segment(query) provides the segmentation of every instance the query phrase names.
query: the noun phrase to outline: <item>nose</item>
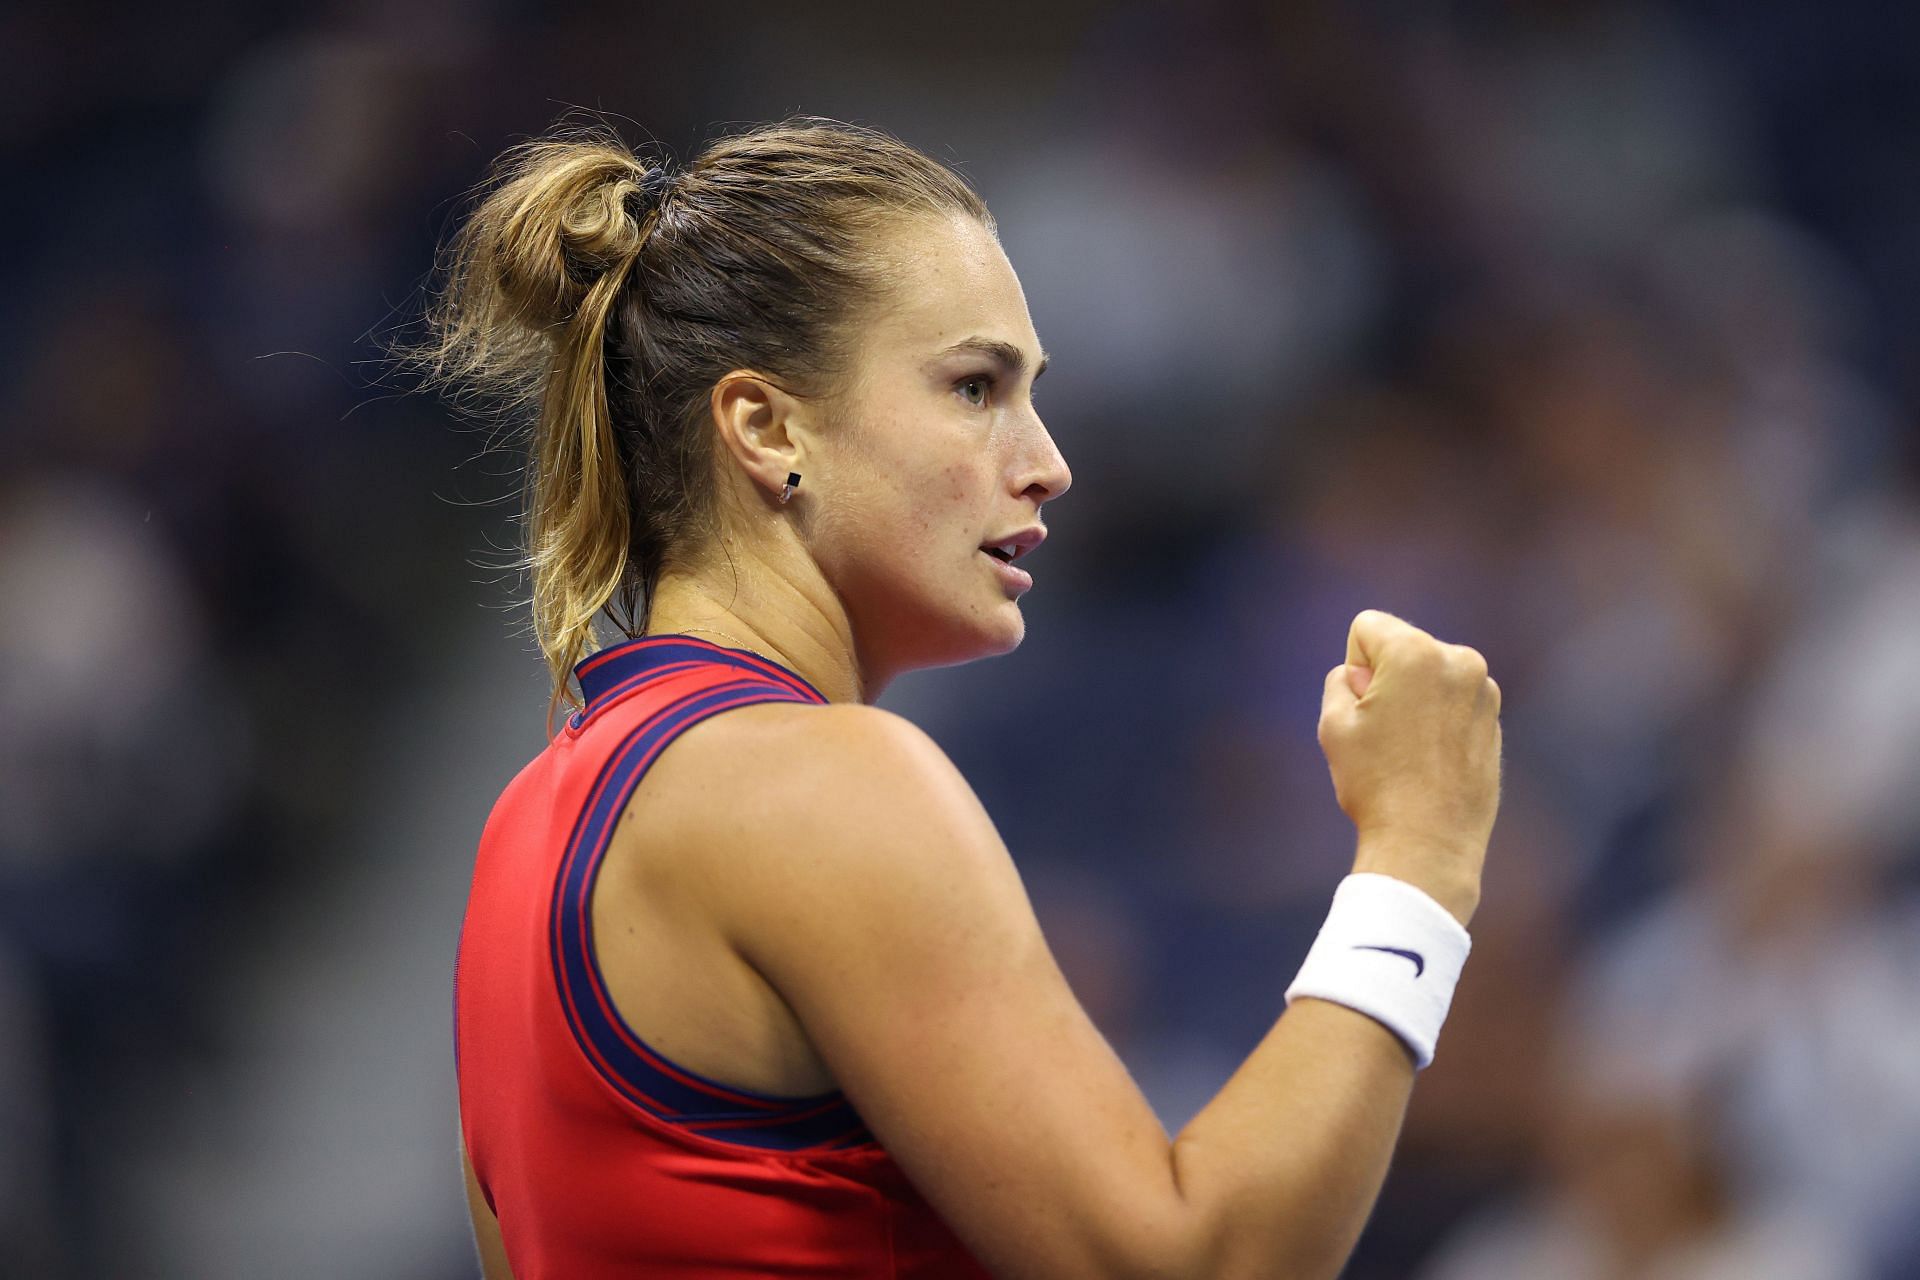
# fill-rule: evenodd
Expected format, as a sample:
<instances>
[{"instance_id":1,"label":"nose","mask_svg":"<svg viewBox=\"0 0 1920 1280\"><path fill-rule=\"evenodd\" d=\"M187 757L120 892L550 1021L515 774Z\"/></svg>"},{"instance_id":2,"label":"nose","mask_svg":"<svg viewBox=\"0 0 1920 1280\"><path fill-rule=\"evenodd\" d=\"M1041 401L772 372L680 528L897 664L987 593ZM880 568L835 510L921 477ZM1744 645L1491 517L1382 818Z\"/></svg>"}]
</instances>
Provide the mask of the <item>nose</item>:
<instances>
[{"instance_id":1,"label":"nose","mask_svg":"<svg viewBox=\"0 0 1920 1280\"><path fill-rule=\"evenodd\" d=\"M1033 498L1037 506L1060 496L1071 487L1072 477L1068 464L1049 433L1036 419L1037 447L1030 466L1021 478L1025 482L1021 487L1022 495Z\"/></svg>"}]
</instances>

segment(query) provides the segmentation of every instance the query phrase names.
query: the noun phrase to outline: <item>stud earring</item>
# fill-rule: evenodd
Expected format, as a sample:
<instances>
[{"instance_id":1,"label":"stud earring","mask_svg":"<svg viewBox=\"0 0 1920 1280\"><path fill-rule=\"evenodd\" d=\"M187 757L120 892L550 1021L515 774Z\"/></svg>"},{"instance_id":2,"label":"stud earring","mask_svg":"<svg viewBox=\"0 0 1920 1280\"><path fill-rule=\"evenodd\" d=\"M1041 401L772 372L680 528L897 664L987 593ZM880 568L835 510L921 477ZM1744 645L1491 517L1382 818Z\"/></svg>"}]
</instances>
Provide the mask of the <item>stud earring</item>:
<instances>
[{"instance_id":1,"label":"stud earring","mask_svg":"<svg viewBox=\"0 0 1920 1280\"><path fill-rule=\"evenodd\" d=\"M782 488L779 501L784 504L789 501L794 491L801 482L801 477L799 473L789 473L786 481Z\"/></svg>"}]
</instances>

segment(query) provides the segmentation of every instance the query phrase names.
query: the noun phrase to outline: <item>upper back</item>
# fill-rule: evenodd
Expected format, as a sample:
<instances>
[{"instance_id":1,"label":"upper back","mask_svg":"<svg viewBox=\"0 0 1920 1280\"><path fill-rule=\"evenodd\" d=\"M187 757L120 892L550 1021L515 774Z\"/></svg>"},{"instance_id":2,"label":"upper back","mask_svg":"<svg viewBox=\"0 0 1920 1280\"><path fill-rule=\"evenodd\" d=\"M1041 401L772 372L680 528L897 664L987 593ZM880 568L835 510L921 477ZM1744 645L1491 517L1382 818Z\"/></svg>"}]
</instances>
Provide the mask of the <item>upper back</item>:
<instances>
[{"instance_id":1,"label":"upper back","mask_svg":"<svg viewBox=\"0 0 1920 1280\"><path fill-rule=\"evenodd\" d=\"M635 838L622 827L641 781L680 733L729 710L771 703L823 706L824 698L796 674L754 655L676 636L648 637L601 652L578 668L588 703L501 795L481 840L456 969L455 1042L464 1138L481 1189L497 1218L517 1278L767 1272L809 1267L844 1275L976 1274L838 1091L800 1097L771 1096L694 1071L636 1033L611 993L594 929L594 892L616 841ZM689 806L724 813L724 778L700 788L677 788L659 812L661 826L689 830Z\"/></svg>"}]
</instances>

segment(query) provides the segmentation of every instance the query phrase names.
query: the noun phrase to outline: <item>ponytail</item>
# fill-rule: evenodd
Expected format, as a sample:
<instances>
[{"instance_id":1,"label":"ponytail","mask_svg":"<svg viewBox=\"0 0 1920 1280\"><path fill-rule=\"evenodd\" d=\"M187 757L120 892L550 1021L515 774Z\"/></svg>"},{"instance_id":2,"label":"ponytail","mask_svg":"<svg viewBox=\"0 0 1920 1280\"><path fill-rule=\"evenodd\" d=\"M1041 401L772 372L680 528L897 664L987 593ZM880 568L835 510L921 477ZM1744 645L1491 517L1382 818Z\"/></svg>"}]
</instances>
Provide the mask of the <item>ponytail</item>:
<instances>
[{"instance_id":1,"label":"ponytail","mask_svg":"<svg viewBox=\"0 0 1920 1280\"><path fill-rule=\"evenodd\" d=\"M607 395L606 330L641 246L658 215L658 207L634 216L649 171L617 139L597 135L530 142L507 153L495 169L494 188L470 216L450 247L446 286L428 317L435 339L425 362L432 381L514 404L531 399L537 407L527 479L525 566L531 574L533 627L553 677L556 699L567 696L570 668L595 647L594 620L625 583L633 515Z\"/></svg>"}]
</instances>

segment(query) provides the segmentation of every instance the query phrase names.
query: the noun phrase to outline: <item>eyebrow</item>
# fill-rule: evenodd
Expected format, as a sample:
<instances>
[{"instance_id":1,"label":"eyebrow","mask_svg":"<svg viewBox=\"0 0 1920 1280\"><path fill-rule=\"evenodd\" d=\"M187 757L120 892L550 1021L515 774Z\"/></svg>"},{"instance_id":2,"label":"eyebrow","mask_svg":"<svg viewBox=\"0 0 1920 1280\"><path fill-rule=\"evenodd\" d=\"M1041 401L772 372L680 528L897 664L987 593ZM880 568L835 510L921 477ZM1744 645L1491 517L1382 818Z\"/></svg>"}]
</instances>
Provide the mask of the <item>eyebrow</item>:
<instances>
[{"instance_id":1,"label":"eyebrow","mask_svg":"<svg viewBox=\"0 0 1920 1280\"><path fill-rule=\"evenodd\" d=\"M1016 345L1000 340L977 336L966 338L938 352L936 359L968 352L987 356L1019 376L1027 367L1026 354ZM1036 381L1050 365L1050 356L1043 350L1032 376Z\"/></svg>"}]
</instances>

